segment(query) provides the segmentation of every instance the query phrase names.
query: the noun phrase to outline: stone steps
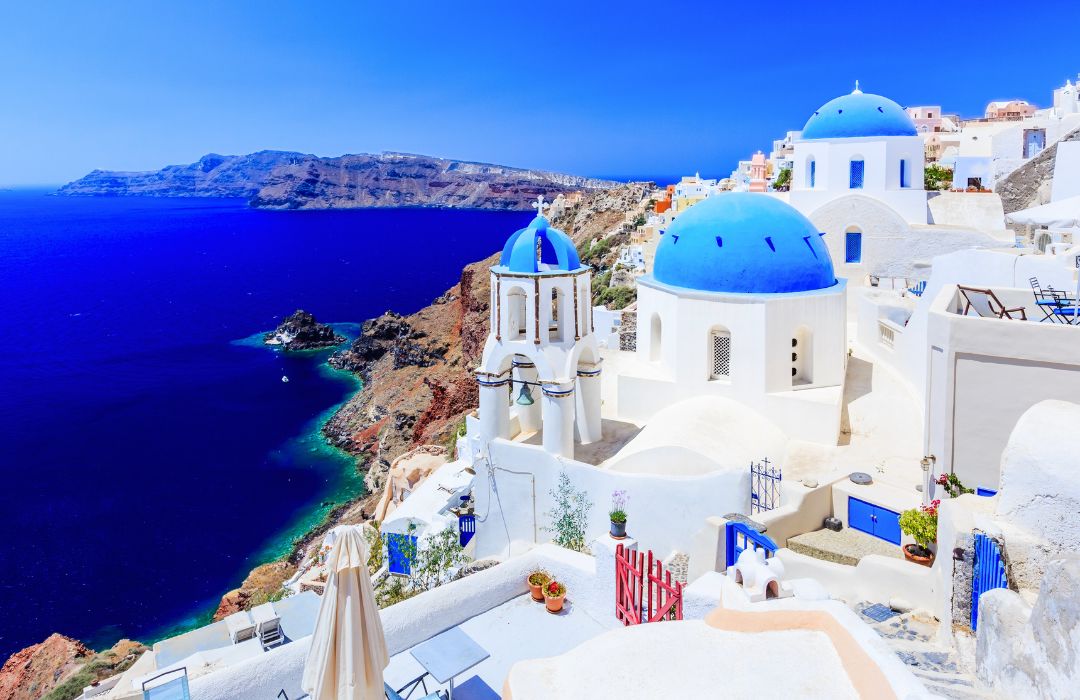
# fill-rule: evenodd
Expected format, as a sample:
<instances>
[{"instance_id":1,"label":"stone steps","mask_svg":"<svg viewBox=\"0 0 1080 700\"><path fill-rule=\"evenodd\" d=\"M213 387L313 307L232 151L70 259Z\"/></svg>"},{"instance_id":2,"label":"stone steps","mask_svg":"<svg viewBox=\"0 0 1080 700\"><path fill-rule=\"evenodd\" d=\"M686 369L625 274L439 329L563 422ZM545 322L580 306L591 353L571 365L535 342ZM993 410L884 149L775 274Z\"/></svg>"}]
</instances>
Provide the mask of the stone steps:
<instances>
[{"instance_id":1,"label":"stone steps","mask_svg":"<svg viewBox=\"0 0 1080 700\"><path fill-rule=\"evenodd\" d=\"M953 650L935 644L936 622L917 617L911 613L902 613L878 623L861 613L871 604L860 603L852 606L862 620L873 628L913 673L934 695L952 700L993 700L1001 698L982 685L974 675L974 669Z\"/></svg>"}]
</instances>

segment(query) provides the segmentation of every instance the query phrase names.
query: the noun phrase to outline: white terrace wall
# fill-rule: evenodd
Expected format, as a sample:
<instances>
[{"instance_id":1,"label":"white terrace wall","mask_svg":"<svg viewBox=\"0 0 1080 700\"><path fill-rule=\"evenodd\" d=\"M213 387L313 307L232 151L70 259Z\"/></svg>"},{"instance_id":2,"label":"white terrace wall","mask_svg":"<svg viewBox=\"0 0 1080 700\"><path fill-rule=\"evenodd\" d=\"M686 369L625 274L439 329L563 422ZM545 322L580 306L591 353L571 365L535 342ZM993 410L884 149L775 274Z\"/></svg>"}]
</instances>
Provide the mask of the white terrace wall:
<instances>
[{"instance_id":1,"label":"white terrace wall","mask_svg":"<svg viewBox=\"0 0 1080 700\"><path fill-rule=\"evenodd\" d=\"M980 486L996 490L999 486L1001 456L1011 432L1023 413L1038 402L1048 399L1070 400L1080 395L1080 328L1066 325L979 318L955 313L961 298L952 287L942 290L933 303L929 318L928 338L930 355L926 410L924 414L928 453L937 456L937 470L954 472L969 488ZM1020 305L1032 299L1030 289L997 288L993 291L1006 307ZM1054 441L1062 436L1033 427L1040 439Z\"/></svg>"},{"instance_id":2,"label":"white terrace wall","mask_svg":"<svg viewBox=\"0 0 1080 700\"><path fill-rule=\"evenodd\" d=\"M565 582L579 604L587 604L602 600L613 601L613 596L606 589L595 591L596 586L614 587L613 577L603 581L596 576L596 565L592 557L548 545L539 547L522 556L511 559L497 566L449 583L380 611L389 654L398 654L446 630L528 591L525 575L536 568L543 568ZM309 636L217 672L190 680L191 696L200 700L235 700L239 698L275 698L282 689L291 699L302 696L301 682L303 667L310 644ZM603 619L603 610L591 610L593 615ZM614 624L613 608L610 621Z\"/></svg>"},{"instance_id":3,"label":"white terrace wall","mask_svg":"<svg viewBox=\"0 0 1080 700\"><path fill-rule=\"evenodd\" d=\"M884 363L897 371L918 398L925 397L928 362L927 320L930 304L945 286L959 284L977 287L1029 288L1029 278L1036 277L1045 288L1073 290L1075 285L1071 256L1026 255L986 250L964 250L932 258L932 270L923 296L914 298L914 309L904 325L903 319L906 314L901 301L884 292L865 292L857 303L857 342L875 361ZM891 346L881 340L879 326L882 319L893 320ZM1017 301L1036 317L1040 317L1031 293Z\"/></svg>"},{"instance_id":4,"label":"white terrace wall","mask_svg":"<svg viewBox=\"0 0 1080 700\"><path fill-rule=\"evenodd\" d=\"M694 535L710 515L749 511L749 470L721 471L699 476L675 476L631 473L612 471L549 454L538 447L499 439L472 448L491 458L477 460L474 493L477 514L476 557L502 556L519 551L535 543L551 541L554 537L547 514L554 506L553 492L562 471L566 471L574 488L585 492L592 505L586 536L589 541L608 532L610 525L608 513L612 492L617 489L626 490L629 500L627 532L638 541L643 550L651 549L662 558L674 550L688 551Z\"/></svg>"}]
</instances>

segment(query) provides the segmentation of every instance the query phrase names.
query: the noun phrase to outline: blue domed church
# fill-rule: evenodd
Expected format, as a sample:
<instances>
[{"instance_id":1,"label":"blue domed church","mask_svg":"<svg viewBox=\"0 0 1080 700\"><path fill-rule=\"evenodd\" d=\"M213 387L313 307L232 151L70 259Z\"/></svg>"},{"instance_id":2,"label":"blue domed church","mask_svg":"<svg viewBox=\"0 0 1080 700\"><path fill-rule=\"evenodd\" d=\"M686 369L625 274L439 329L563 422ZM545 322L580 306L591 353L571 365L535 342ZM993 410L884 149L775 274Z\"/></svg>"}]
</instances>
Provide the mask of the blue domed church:
<instances>
[{"instance_id":1,"label":"blue domed church","mask_svg":"<svg viewBox=\"0 0 1080 700\"><path fill-rule=\"evenodd\" d=\"M619 415L642 422L662 408L702 395L730 398L760 413L793 438L834 445L839 431L840 403L846 366L846 289L844 280L837 278L830 253L815 225L792 206L768 194L732 193L714 195L693 206L673 222L657 248L653 273L638 280L637 347L634 365L620 372L618 388Z\"/></svg>"},{"instance_id":2,"label":"blue domed church","mask_svg":"<svg viewBox=\"0 0 1080 700\"><path fill-rule=\"evenodd\" d=\"M924 188L925 145L912 120L900 105L886 97L856 90L829 101L811 114L793 145L792 185L788 201L827 233L825 241L836 263L838 276L856 281L871 275L889 275L899 270L908 272L902 259L911 257L911 246L900 242L911 237L911 225L926 225L929 219L927 194Z\"/></svg>"}]
</instances>

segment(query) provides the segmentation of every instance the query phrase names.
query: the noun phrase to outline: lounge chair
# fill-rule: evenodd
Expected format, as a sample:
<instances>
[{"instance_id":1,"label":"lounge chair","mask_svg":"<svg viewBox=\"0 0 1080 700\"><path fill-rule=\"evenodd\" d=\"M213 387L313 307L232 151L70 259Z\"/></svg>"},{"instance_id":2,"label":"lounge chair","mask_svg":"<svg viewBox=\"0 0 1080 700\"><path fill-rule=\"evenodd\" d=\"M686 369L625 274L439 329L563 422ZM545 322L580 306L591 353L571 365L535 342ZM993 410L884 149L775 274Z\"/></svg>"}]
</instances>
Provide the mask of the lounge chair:
<instances>
[{"instance_id":1,"label":"lounge chair","mask_svg":"<svg viewBox=\"0 0 1080 700\"><path fill-rule=\"evenodd\" d=\"M959 286L957 288L965 302L961 315L970 315L973 310L977 316L984 318L994 318L1016 320L1026 320L1026 312L1024 307L1006 308L991 289L987 289Z\"/></svg>"},{"instance_id":2,"label":"lounge chair","mask_svg":"<svg viewBox=\"0 0 1080 700\"><path fill-rule=\"evenodd\" d=\"M255 633L265 649L284 643L285 637L280 625L280 618L275 611L272 603L268 602L251 608L251 616L255 624Z\"/></svg>"},{"instance_id":3,"label":"lounge chair","mask_svg":"<svg viewBox=\"0 0 1080 700\"><path fill-rule=\"evenodd\" d=\"M235 644L252 639L255 635L255 625L248 611L240 611L226 616L225 621L232 643Z\"/></svg>"},{"instance_id":4,"label":"lounge chair","mask_svg":"<svg viewBox=\"0 0 1080 700\"><path fill-rule=\"evenodd\" d=\"M388 684L384 682L384 689L387 700L407 700L413 691L414 692L417 686L422 686L426 695L418 700L447 700L446 694L439 691L433 693L427 694L426 684L423 679L429 674L425 673L420 676L405 684L402 688L395 690Z\"/></svg>"}]
</instances>

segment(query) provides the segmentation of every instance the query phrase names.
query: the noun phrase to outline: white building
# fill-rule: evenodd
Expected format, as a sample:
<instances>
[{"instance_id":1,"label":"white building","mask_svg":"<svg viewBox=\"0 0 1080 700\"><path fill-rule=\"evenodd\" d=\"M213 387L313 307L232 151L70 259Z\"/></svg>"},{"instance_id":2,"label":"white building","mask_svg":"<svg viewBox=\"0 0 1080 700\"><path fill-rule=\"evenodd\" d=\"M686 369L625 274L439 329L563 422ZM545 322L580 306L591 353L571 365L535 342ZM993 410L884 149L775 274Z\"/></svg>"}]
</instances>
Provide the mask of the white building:
<instances>
[{"instance_id":1,"label":"white building","mask_svg":"<svg viewBox=\"0 0 1080 700\"><path fill-rule=\"evenodd\" d=\"M831 100L816 111L807 122L794 146L791 204L803 212L813 211L836 199L857 194L883 202L910 224L927 223L926 198L923 182L924 144L911 119L899 105L885 97L864 93L857 89L853 93Z\"/></svg>"},{"instance_id":2,"label":"white building","mask_svg":"<svg viewBox=\"0 0 1080 700\"><path fill-rule=\"evenodd\" d=\"M663 408L697 395L730 398L757 411L795 438L835 444L839 427L839 409L846 360L845 283L837 281L829 255L814 224L788 205L764 194L730 193L712 196L680 215L659 245L652 274L639 279L637 361L619 375L619 414L642 422Z\"/></svg>"}]
</instances>

